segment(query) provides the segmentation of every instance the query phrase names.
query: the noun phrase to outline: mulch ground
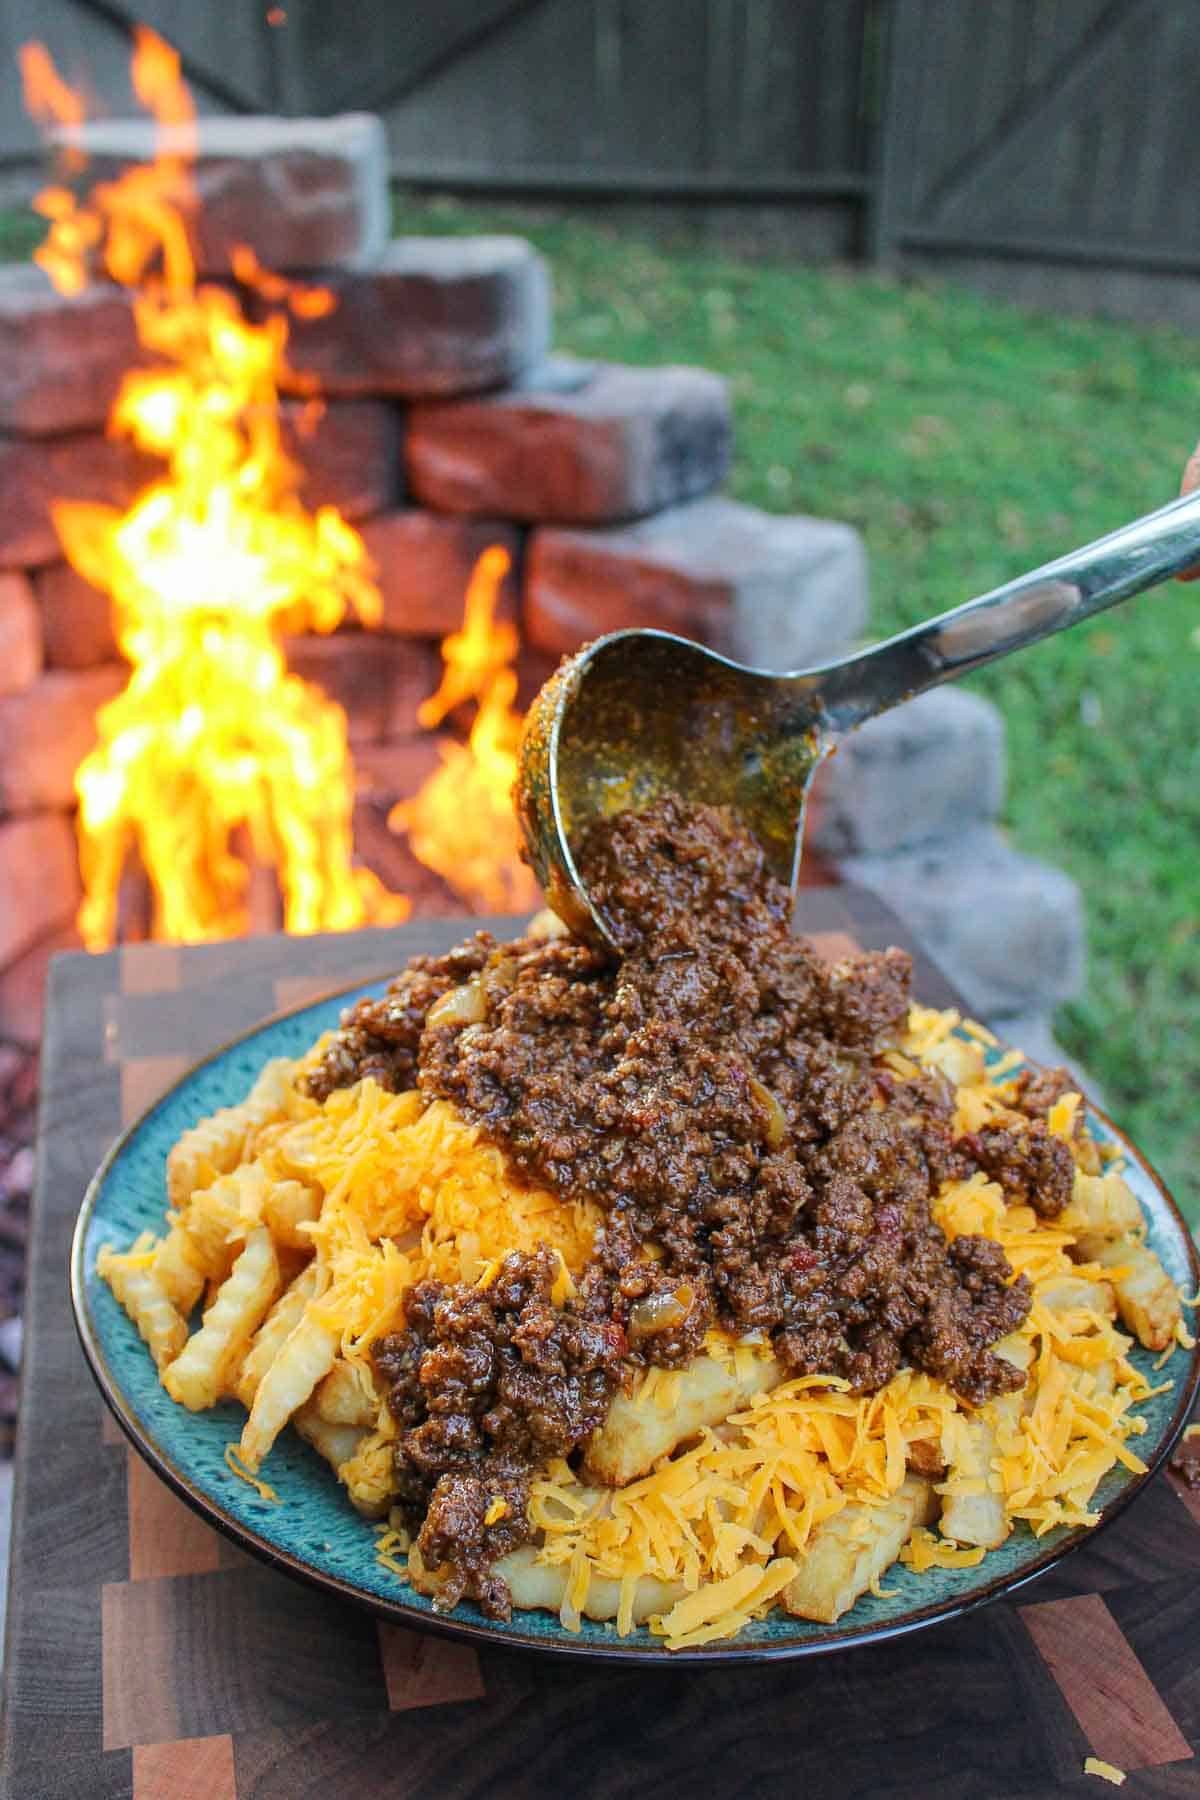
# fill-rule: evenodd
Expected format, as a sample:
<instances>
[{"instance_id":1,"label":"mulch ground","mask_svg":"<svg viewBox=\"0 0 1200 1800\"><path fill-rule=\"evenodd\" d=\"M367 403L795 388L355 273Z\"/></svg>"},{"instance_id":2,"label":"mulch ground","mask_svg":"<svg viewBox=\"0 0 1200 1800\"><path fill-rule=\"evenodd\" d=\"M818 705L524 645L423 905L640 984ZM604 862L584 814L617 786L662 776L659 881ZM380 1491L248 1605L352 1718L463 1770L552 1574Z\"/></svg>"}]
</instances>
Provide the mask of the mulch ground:
<instances>
[{"instance_id":1,"label":"mulch ground","mask_svg":"<svg viewBox=\"0 0 1200 1800\"><path fill-rule=\"evenodd\" d=\"M20 1317L33 1176L38 1077L38 1052L28 1047L0 1040L0 1460L12 1455L17 1407L19 1336L9 1322Z\"/></svg>"}]
</instances>

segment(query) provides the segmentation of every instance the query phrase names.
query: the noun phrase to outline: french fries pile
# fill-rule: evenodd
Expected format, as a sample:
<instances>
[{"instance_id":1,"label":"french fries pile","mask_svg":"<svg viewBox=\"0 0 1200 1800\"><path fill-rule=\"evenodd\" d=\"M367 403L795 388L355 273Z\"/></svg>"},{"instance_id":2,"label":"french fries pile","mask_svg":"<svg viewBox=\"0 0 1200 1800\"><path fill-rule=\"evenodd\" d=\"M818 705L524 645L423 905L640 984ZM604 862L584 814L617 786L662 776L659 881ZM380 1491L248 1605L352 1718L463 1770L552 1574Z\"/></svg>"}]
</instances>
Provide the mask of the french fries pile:
<instances>
[{"instance_id":1,"label":"french fries pile","mask_svg":"<svg viewBox=\"0 0 1200 1800\"><path fill-rule=\"evenodd\" d=\"M169 1395L188 1410L203 1411L225 1396L238 1398L250 1413L238 1450L244 1472L256 1472L288 1419L336 1468L350 1463L379 1412L379 1396L367 1391L358 1368L337 1360L341 1339L309 1305L318 1295L321 1271L303 1227L319 1218L325 1198L319 1184L268 1171L258 1154L270 1127L285 1123L304 1107L293 1080L300 1065L280 1058L267 1063L244 1102L222 1110L184 1134L167 1158L168 1230L161 1239L146 1232L124 1255L104 1246L96 1264L148 1346ZM190 1333L188 1319L203 1299L202 1323Z\"/></svg>"},{"instance_id":2,"label":"french fries pile","mask_svg":"<svg viewBox=\"0 0 1200 1800\"><path fill-rule=\"evenodd\" d=\"M562 1259L561 1298L591 1250L595 1210L504 1179L502 1156L440 1101L427 1106L418 1093L386 1094L369 1080L335 1093L321 1106L306 1095L299 1078L323 1052L324 1039L299 1062L268 1062L246 1099L187 1130L170 1152L167 1165L168 1229L160 1238L147 1231L125 1252L102 1247L96 1267L143 1336L171 1398L194 1412L235 1397L249 1412L238 1444L227 1456L233 1474L253 1480L287 1422L333 1466L358 1511L373 1520L386 1514L393 1494L392 1451L396 1430L371 1362L371 1344L402 1321L403 1293L418 1279L474 1280L510 1248L529 1250L546 1240ZM471 1202L481 1190L494 1200L485 1230ZM201 1323L192 1331L188 1322L199 1304Z\"/></svg>"},{"instance_id":3,"label":"french fries pile","mask_svg":"<svg viewBox=\"0 0 1200 1800\"><path fill-rule=\"evenodd\" d=\"M1037 1531L1088 1521L1095 1487L1116 1461L1142 1468L1125 1441L1142 1429L1133 1407L1153 1390L1127 1357L1130 1339L1165 1354L1186 1337L1179 1293L1149 1245L1136 1196L1080 1125L1078 1095L1054 1107L1048 1125L1071 1144L1077 1166L1071 1207L1053 1222L1012 1205L981 1175L945 1187L934 1212L948 1237L975 1230L996 1238L1035 1294L1026 1325L994 1347L1027 1375L1024 1388L971 1410L934 1378L907 1369L866 1399L818 1376L788 1381L767 1343L713 1332L688 1368L635 1374L587 1445L578 1471L557 1462L535 1479L530 1514L535 1540L497 1563L518 1607L550 1609L574 1630L583 1616L615 1622L620 1633L647 1621L671 1649L726 1637L779 1604L801 1618L834 1623L900 1558L915 1570L975 1564L1022 1520ZM440 1120L417 1095L383 1096L367 1081L317 1106L296 1082L320 1045L302 1063L268 1062L245 1100L187 1131L168 1156L168 1228L121 1253L106 1245L97 1266L139 1331L173 1400L196 1412L235 1396L249 1413L230 1469L272 1493L256 1476L287 1421L333 1466L360 1514L384 1521L392 1501L393 1425L370 1362L370 1344L402 1322L404 1288L427 1273L485 1282L498 1254L551 1240L564 1264L560 1305L587 1256L590 1226L580 1206L516 1188L502 1195L503 1244L492 1241L462 1191L450 1213L438 1214L448 1153L400 1179L363 1172L362 1147L391 1132L385 1170L432 1153L412 1146L423 1121L457 1153L476 1136L439 1102ZM989 1073L979 1043L954 1031L958 1016L913 1009L906 1042L887 1059L900 1079L937 1067L955 1084L960 1133L1013 1115L1005 1059ZM381 1560L436 1599L440 1572L425 1567L394 1512L380 1537ZM313 1132L333 1110L350 1154L317 1154ZM478 1148L482 1178L502 1182L498 1151Z\"/></svg>"}]
</instances>

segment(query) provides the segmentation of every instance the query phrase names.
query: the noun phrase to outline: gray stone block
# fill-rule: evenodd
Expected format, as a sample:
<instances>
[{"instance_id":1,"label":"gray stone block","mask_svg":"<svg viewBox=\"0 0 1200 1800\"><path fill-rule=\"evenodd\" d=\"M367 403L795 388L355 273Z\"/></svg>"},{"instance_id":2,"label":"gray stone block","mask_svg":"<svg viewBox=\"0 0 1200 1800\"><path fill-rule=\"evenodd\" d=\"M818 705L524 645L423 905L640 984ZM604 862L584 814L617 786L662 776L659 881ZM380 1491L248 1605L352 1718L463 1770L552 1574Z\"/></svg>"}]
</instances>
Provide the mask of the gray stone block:
<instances>
[{"instance_id":1,"label":"gray stone block","mask_svg":"<svg viewBox=\"0 0 1200 1800\"><path fill-rule=\"evenodd\" d=\"M814 794L809 836L814 847L834 855L885 853L930 841L995 818L1003 804L1005 773L1005 728L999 710L980 697L959 688L940 688L912 700L854 731L822 768Z\"/></svg>"},{"instance_id":2,"label":"gray stone block","mask_svg":"<svg viewBox=\"0 0 1200 1800\"><path fill-rule=\"evenodd\" d=\"M359 267L373 263L387 242L390 215L386 141L382 120L371 114L350 113L327 118L282 118L263 115L203 117L197 121L193 181L196 203L187 224L198 271L206 275L229 272L233 247L249 244L263 267L280 272L328 266ZM131 163L151 161L162 138L152 119L94 120L58 135L88 155L88 182L114 179ZM193 144L189 135L168 131L165 146L186 155Z\"/></svg>"},{"instance_id":3,"label":"gray stone block","mask_svg":"<svg viewBox=\"0 0 1200 1800\"><path fill-rule=\"evenodd\" d=\"M392 239L373 267L361 272L315 277L336 296L336 309L322 318L291 321L288 360L301 375L315 377L322 392L333 395L385 394L410 397L451 396L506 385L543 361L550 340L550 278L544 261L523 238L502 236L462 238L414 237Z\"/></svg>"},{"instance_id":4,"label":"gray stone block","mask_svg":"<svg viewBox=\"0 0 1200 1800\"><path fill-rule=\"evenodd\" d=\"M865 550L857 533L845 524L799 516L771 515L720 496L695 500L632 525L592 530L543 527L532 532L524 591L525 627L529 642L544 650L562 653L603 632L630 627L657 627L697 638L738 659L767 669L798 669L840 654L864 628L868 606Z\"/></svg>"},{"instance_id":5,"label":"gray stone block","mask_svg":"<svg viewBox=\"0 0 1200 1800\"><path fill-rule=\"evenodd\" d=\"M446 404L427 404L412 408L405 442L409 488L417 500L444 512L501 514L532 522L605 523L643 516L712 490L725 478L730 461L732 422L727 383L703 369L677 366L647 369L553 357L545 367L510 391Z\"/></svg>"},{"instance_id":6,"label":"gray stone block","mask_svg":"<svg viewBox=\"0 0 1200 1800\"><path fill-rule=\"evenodd\" d=\"M877 894L899 915L963 993L972 1012L985 1021L1034 1011L1045 1012L1081 991L1084 963L1084 925L1081 898L1076 884L1062 872L1015 852L995 827L978 826L949 840L890 855L851 856L838 864L843 875Z\"/></svg>"},{"instance_id":7,"label":"gray stone block","mask_svg":"<svg viewBox=\"0 0 1200 1800\"><path fill-rule=\"evenodd\" d=\"M124 374L134 366L145 366L149 357L138 345L130 298L118 286L96 282L77 295L60 295L40 268L25 262L0 268L0 431L22 434L53 434L103 426Z\"/></svg>"},{"instance_id":8,"label":"gray stone block","mask_svg":"<svg viewBox=\"0 0 1200 1800\"><path fill-rule=\"evenodd\" d=\"M493 520L445 517L415 509L400 509L366 521L361 529L364 542L375 566L375 576L383 601L382 629L408 637L441 638L461 627L467 583L479 557L492 544L508 549L513 569L501 587L498 617L515 620L517 612L516 570L520 536L512 525Z\"/></svg>"}]
</instances>

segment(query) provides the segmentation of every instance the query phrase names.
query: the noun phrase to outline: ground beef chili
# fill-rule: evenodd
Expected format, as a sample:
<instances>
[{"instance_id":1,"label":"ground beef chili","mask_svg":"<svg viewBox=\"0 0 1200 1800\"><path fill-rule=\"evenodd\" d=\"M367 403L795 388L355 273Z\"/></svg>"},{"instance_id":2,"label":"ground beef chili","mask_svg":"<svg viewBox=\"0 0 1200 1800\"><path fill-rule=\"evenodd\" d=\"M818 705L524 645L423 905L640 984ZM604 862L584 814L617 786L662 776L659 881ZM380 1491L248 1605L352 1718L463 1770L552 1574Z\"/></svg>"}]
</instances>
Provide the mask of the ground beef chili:
<instances>
[{"instance_id":1,"label":"ground beef chili","mask_svg":"<svg viewBox=\"0 0 1200 1800\"><path fill-rule=\"evenodd\" d=\"M339 1028L323 1058L307 1079L308 1090L314 1099L322 1101L333 1091L370 1076L388 1091L396 1092L415 1087L418 1049L426 1015L435 1001L480 971L494 947L494 940L487 933L481 933L442 957L415 956L380 998L363 1000L343 1013Z\"/></svg>"},{"instance_id":2,"label":"ground beef chili","mask_svg":"<svg viewBox=\"0 0 1200 1800\"><path fill-rule=\"evenodd\" d=\"M486 1293L425 1283L408 1300L407 1327L378 1351L402 1433L397 1466L409 1503L426 1518L418 1542L426 1562L446 1564L449 1587L501 1612L507 1602L487 1567L523 1534L523 1482L551 1454L569 1454L604 1414L622 1361L678 1366L694 1357L710 1324L767 1335L788 1372L843 1376L859 1393L878 1389L906 1362L938 1375L972 1405L1021 1385L1024 1376L990 1347L1026 1318L1030 1291L992 1240L967 1235L948 1245L929 1208L941 1180L980 1168L1044 1213L1058 1212L1068 1194L1057 1145L1037 1113L1003 1142L988 1132L955 1140L952 1089L935 1073L904 1080L879 1058L904 1030L911 963L899 950L855 956L829 969L789 929L789 894L766 870L760 848L727 812L666 799L598 826L581 850L584 876L620 947L616 956L569 938L496 946L483 934L449 957L416 961L381 1000L353 1008L309 1084L318 1098L369 1073L390 1089L412 1086L451 1103L505 1150L515 1172L561 1193L593 1199L607 1215L579 1299L562 1314L548 1307L547 1267L510 1257L511 1273ZM464 1022L428 1006L468 979L478 990ZM502 1525L481 1524L495 1494L511 1502Z\"/></svg>"},{"instance_id":3,"label":"ground beef chili","mask_svg":"<svg viewBox=\"0 0 1200 1800\"><path fill-rule=\"evenodd\" d=\"M650 1337L637 1347L648 1362L687 1361L713 1319L736 1332L767 1332L789 1371L842 1375L862 1392L881 1386L906 1359L938 1373L972 1403L1019 1385L1022 1377L988 1348L1026 1317L1029 1293L988 1240L962 1239L950 1251L928 1210L941 1177L976 1166L969 1146L952 1143L950 1091L934 1076L903 1085L879 1068L875 1053L902 1032L908 1007L910 960L898 951L860 955L828 969L789 931L789 896L767 873L759 846L727 813L667 799L599 826L581 851L585 881L621 946L619 961L571 940L516 947L480 973L487 1015L481 1024L430 1028L419 1046L419 1081L426 1092L449 1100L504 1146L518 1171L561 1192L588 1195L609 1214L597 1256L614 1283L614 1311L628 1330L623 1291L643 1267L645 1245L662 1256L652 1279L688 1293L693 1328Z\"/></svg>"},{"instance_id":4,"label":"ground beef chili","mask_svg":"<svg viewBox=\"0 0 1200 1800\"><path fill-rule=\"evenodd\" d=\"M1068 1143L1050 1134L1043 1118L1034 1117L1026 1128L1017 1130L1004 1126L989 1125L959 1141L959 1150L1003 1188L1008 1201L1031 1206L1041 1217L1056 1218L1071 1201L1076 1166Z\"/></svg>"},{"instance_id":5,"label":"ground beef chili","mask_svg":"<svg viewBox=\"0 0 1200 1800\"><path fill-rule=\"evenodd\" d=\"M625 1348L624 1333L608 1316L608 1297L601 1283L585 1281L578 1296L559 1310L549 1298L560 1265L545 1249L533 1255L510 1254L487 1289L427 1280L413 1288L406 1299L406 1328L380 1341L374 1354L400 1434L395 1453L400 1503L420 1525L417 1546L426 1569L437 1574L438 1604L449 1611L465 1594L477 1599L489 1616L508 1617L511 1603L505 1582L490 1572L492 1563L526 1540L530 1475L551 1457L567 1455L604 1420Z\"/></svg>"}]
</instances>

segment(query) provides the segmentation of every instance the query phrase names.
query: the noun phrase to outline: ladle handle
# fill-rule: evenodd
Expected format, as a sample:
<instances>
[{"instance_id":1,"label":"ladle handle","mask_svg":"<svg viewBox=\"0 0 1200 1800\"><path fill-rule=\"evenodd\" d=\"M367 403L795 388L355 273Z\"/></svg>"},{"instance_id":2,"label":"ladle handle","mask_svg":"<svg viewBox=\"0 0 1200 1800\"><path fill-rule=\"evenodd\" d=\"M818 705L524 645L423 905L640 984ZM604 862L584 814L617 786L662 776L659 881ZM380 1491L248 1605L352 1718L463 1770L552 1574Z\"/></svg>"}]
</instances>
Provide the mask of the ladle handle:
<instances>
[{"instance_id":1,"label":"ladle handle","mask_svg":"<svg viewBox=\"0 0 1200 1800\"><path fill-rule=\"evenodd\" d=\"M838 734L933 686L980 667L1102 611L1200 563L1200 494L1199 490L930 621L925 622L818 675L819 692L826 725Z\"/></svg>"}]
</instances>

